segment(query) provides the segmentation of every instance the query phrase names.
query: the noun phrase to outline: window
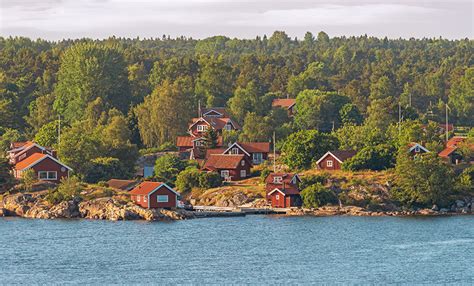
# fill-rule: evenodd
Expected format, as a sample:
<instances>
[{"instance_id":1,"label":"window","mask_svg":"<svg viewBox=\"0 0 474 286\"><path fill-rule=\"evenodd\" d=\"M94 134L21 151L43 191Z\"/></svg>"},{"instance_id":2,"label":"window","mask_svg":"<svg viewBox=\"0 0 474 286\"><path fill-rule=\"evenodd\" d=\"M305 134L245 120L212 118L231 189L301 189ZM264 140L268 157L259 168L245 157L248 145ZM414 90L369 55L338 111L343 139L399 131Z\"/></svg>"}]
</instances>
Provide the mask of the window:
<instances>
[{"instance_id":1,"label":"window","mask_svg":"<svg viewBox=\"0 0 474 286\"><path fill-rule=\"evenodd\" d=\"M232 125L228 123L224 126L224 129L228 131L232 130Z\"/></svg>"},{"instance_id":2,"label":"window","mask_svg":"<svg viewBox=\"0 0 474 286\"><path fill-rule=\"evenodd\" d=\"M327 163L327 167L333 167L333 161L332 160L328 160Z\"/></svg>"},{"instance_id":3,"label":"window","mask_svg":"<svg viewBox=\"0 0 474 286\"><path fill-rule=\"evenodd\" d=\"M280 176L275 177L273 179L273 183L281 184L283 180L284 179Z\"/></svg>"},{"instance_id":4,"label":"window","mask_svg":"<svg viewBox=\"0 0 474 286\"><path fill-rule=\"evenodd\" d=\"M195 141L195 145L196 147L200 147L203 146L203 142L201 141Z\"/></svg>"},{"instance_id":5,"label":"window","mask_svg":"<svg viewBox=\"0 0 474 286\"><path fill-rule=\"evenodd\" d=\"M224 178L228 178L229 176L229 171L227 170L221 170L221 177Z\"/></svg>"},{"instance_id":6,"label":"window","mask_svg":"<svg viewBox=\"0 0 474 286\"><path fill-rule=\"evenodd\" d=\"M254 163L258 163L257 164L262 162L263 160L263 154L261 153L253 153L252 155L253 161Z\"/></svg>"},{"instance_id":7,"label":"window","mask_svg":"<svg viewBox=\"0 0 474 286\"><path fill-rule=\"evenodd\" d=\"M143 202L147 202L147 196L143 196Z\"/></svg>"},{"instance_id":8,"label":"window","mask_svg":"<svg viewBox=\"0 0 474 286\"><path fill-rule=\"evenodd\" d=\"M416 153L420 152L420 147L418 146L415 147L415 152L418 152Z\"/></svg>"},{"instance_id":9,"label":"window","mask_svg":"<svg viewBox=\"0 0 474 286\"><path fill-rule=\"evenodd\" d=\"M276 200L279 200L279 195L278 194L275 196Z\"/></svg>"},{"instance_id":10,"label":"window","mask_svg":"<svg viewBox=\"0 0 474 286\"><path fill-rule=\"evenodd\" d=\"M57 178L57 172L55 171L39 171L38 174L38 178L41 180L56 180Z\"/></svg>"},{"instance_id":11,"label":"window","mask_svg":"<svg viewBox=\"0 0 474 286\"><path fill-rule=\"evenodd\" d=\"M239 154L239 148L235 147L231 149L231 154Z\"/></svg>"},{"instance_id":12,"label":"window","mask_svg":"<svg viewBox=\"0 0 474 286\"><path fill-rule=\"evenodd\" d=\"M137 202L140 202L141 198L140 195L137 195Z\"/></svg>"},{"instance_id":13,"label":"window","mask_svg":"<svg viewBox=\"0 0 474 286\"><path fill-rule=\"evenodd\" d=\"M208 127L207 125L198 125L197 128L198 131L201 132L205 131L209 128Z\"/></svg>"},{"instance_id":14,"label":"window","mask_svg":"<svg viewBox=\"0 0 474 286\"><path fill-rule=\"evenodd\" d=\"M168 199L168 195L158 195L157 198L157 202L161 203L165 203L169 201Z\"/></svg>"},{"instance_id":15,"label":"window","mask_svg":"<svg viewBox=\"0 0 474 286\"><path fill-rule=\"evenodd\" d=\"M245 164L245 160L242 160L241 162L241 166L244 166Z\"/></svg>"},{"instance_id":16,"label":"window","mask_svg":"<svg viewBox=\"0 0 474 286\"><path fill-rule=\"evenodd\" d=\"M245 178L246 176L246 170L241 170L240 173L241 178Z\"/></svg>"}]
</instances>

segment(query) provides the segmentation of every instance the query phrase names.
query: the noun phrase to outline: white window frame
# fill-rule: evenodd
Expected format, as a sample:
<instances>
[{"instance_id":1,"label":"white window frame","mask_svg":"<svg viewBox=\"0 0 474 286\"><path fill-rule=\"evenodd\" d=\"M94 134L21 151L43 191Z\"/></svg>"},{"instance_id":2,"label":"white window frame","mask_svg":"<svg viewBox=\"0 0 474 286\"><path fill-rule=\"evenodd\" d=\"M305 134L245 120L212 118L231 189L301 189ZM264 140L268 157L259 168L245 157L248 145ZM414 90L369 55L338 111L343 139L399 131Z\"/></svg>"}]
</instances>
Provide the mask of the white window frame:
<instances>
[{"instance_id":1,"label":"white window frame","mask_svg":"<svg viewBox=\"0 0 474 286\"><path fill-rule=\"evenodd\" d=\"M196 147L200 147L204 146L203 142L198 140L199 141L195 141L195 145Z\"/></svg>"},{"instance_id":2,"label":"white window frame","mask_svg":"<svg viewBox=\"0 0 474 286\"><path fill-rule=\"evenodd\" d=\"M277 176L273 178L273 183L280 184L282 183L283 179L281 176Z\"/></svg>"},{"instance_id":3,"label":"white window frame","mask_svg":"<svg viewBox=\"0 0 474 286\"><path fill-rule=\"evenodd\" d=\"M279 194L278 194L275 196L276 200L279 200Z\"/></svg>"},{"instance_id":4,"label":"white window frame","mask_svg":"<svg viewBox=\"0 0 474 286\"><path fill-rule=\"evenodd\" d=\"M230 177L230 173L229 170L221 170L221 171L220 173L222 178L226 178Z\"/></svg>"},{"instance_id":5,"label":"white window frame","mask_svg":"<svg viewBox=\"0 0 474 286\"><path fill-rule=\"evenodd\" d=\"M237 147L235 147L231 149L231 154L236 155L234 154L239 154L239 148Z\"/></svg>"},{"instance_id":6,"label":"white window frame","mask_svg":"<svg viewBox=\"0 0 474 286\"><path fill-rule=\"evenodd\" d=\"M147 196L143 196L143 202L145 202L146 204L147 200Z\"/></svg>"},{"instance_id":7,"label":"white window frame","mask_svg":"<svg viewBox=\"0 0 474 286\"><path fill-rule=\"evenodd\" d=\"M202 132L207 131L208 127L209 126L205 125L200 124L202 125L197 125L197 128L198 132Z\"/></svg>"},{"instance_id":8,"label":"white window frame","mask_svg":"<svg viewBox=\"0 0 474 286\"><path fill-rule=\"evenodd\" d=\"M329 167L333 167L333 160L330 160L326 161L326 166Z\"/></svg>"},{"instance_id":9,"label":"white window frame","mask_svg":"<svg viewBox=\"0 0 474 286\"><path fill-rule=\"evenodd\" d=\"M230 131L232 130L232 125L228 123L224 126L224 128L225 130Z\"/></svg>"},{"instance_id":10,"label":"white window frame","mask_svg":"<svg viewBox=\"0 0 474 286\"><path fill-rule=\"evenodd\" d=\"M246 178L247 176L246 170L244 169L245 170L240 170L240 174L241 178Z\"/></svg>"},{"instance_id":11,"label":"white window frame","mask_svg":"<svg viewBox=\"0 0 474 286\"><path fill-rule=\"evenodd\" d=\"M156 197L157 203L165 203L169 202L169 196L167 195L157 195ZM166 200L163 199L166 198ZM160 199L161 197L161 201Z\"/></svg>"},{"instance_id":12,"label":"white window frame","mask_svg":"<svg viewBox=\"0 0 474 286\"><path fill-rule=\"evenodd\" d=\"M263 154L259 152L257 153L252 153L252 158L254 163L261 163L263 160Z\"/></svg>"},{"instance_id":13,"label":"white window frame","mask_svg":"<svg viewBox=\"0 0 474 286\"><path fill-rule=\"evenodd\" d=\"M420 151L420 147L418 145L414 147L416 148L413 150L417 153L421 152Z\"/></svg>"},{"instance_id":14,"label":"white window frame","mask_svg":"<svg viewBox=\"0 0 474 286\"><path fill-rule=\"evenodd\" d=\"M241 166L245 166L245 160L242 160L241 162Z\"/></svg>"},{"instance_id":15,"label":"white window frame","mask_svg":"<svg viewBox=\"0 0 474 286\"><path fill-rule=\"evenodd\" d=\"M57 180L58 176L57 175L57 171L38 171L38 179L41 180ZM42 175L45 175L44 179L43 177L42 179Z\"/></svg>"},{"instance_id":16,"label":"white window frame","mask_svg":"<svg viewBox=\"0 0 474 286\"><path fill-rule=\"evenodd\" d=\"M137 202L140 202L141 198L140 195L137 195Z\"/></svg>"}]
</instances>

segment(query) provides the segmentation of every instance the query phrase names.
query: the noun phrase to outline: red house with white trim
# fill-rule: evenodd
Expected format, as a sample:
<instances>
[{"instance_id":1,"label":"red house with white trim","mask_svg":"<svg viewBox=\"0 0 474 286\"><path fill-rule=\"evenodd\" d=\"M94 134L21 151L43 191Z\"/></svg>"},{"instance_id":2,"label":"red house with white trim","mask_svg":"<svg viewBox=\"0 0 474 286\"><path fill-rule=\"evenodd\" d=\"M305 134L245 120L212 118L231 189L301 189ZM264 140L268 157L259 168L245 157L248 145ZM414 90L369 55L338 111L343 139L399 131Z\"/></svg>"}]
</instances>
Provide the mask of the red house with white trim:
<instances>
[{"instance_id":1,"label":"red house with white trim","mask_svg":"<svg viewBox=\"0 0 474 286\"><path fill-rule=\"evenodd\" d=\"M161 182L143 182L137 186L130 192L131 198L136 204L144 208L150 209L157 208L176 208L178 204L178 198L180 194L166 184Z\"/></svg>"},{"instance_id":2,"label":"red house with white trim","mask_svg":"<svg viewBox=\"0 0 474 286\"><path fill-rule=\"evenodd\" d=\"M322 156L316 163L318 169L329 170L341 170L343 162L351 158L356 155L357 151L347 150L338 150L334 151L329 151Z\"/></svg>"},{"instance_id":3,"label":"red house with white trim","mask_svg":"<svg viewBox=\"0 0 474 286\"><path fill-rule=\"evenodd\" d=\"M247 156L248 158L254 165L261 164L263 161L268 159L268 155L270 151L270 142L235 142L226 149L222 154L242 154Z\"/></svg>"},{"instance_id":4,"label":"red house with white trim","mask_svg":"<svg viewBox=\"0 0 474 286\"><path fill-rule=\"evenodd\" d=\"M61 179L69 177L69 172L73 170L66 165L62 163L57 159L48 154L39 153L35 153L30 156L20 161L14 165L13 172L15 178L20 179L25 171L32 169L36 173L39 180L42 181L48 181L52 182L59 183Z\"/></svg>"},{"instance_id":5,"label":"red house with white trim","mask_svg":"<svg viewBox=\"0 0 474 286\"><path fill-rule=\"evenodd\" d=\"M250 176L251 163L245 155L239 154L235 155L219 154L210 154L204 164L202 169L206 171L211 171L218 172L223 179L227 181L235 181L239 180L244 179Z\"/></svg>"},{"instance_id":6,"label":"red house with white trim","mask_svg":"<svg viewBox=\"0 0 474 286\"><path fill-rule=\"evenodd\" d=\"M53 157L56 157L56 153L54 151L39 145L37 143L30 141L24 142L15 142L11 144L11 150L7 151L8 155L10 164L14 165L23 160L36 153L47 154Z\"/></svg>"},{"instance_id":7,"label":"red house with white trim","mask_svg":"<svg viewBox=\"0 0 474 286\"><path fill-rule=\"evenodd\" d=\"M284 173L271 173L265 178L266 188L266 198L268 203L270 203L273 208L277 208L300 207L302 204L300 193L299 184L301 181L300 177L296 174Z\"/></svg>"}]
</instances>

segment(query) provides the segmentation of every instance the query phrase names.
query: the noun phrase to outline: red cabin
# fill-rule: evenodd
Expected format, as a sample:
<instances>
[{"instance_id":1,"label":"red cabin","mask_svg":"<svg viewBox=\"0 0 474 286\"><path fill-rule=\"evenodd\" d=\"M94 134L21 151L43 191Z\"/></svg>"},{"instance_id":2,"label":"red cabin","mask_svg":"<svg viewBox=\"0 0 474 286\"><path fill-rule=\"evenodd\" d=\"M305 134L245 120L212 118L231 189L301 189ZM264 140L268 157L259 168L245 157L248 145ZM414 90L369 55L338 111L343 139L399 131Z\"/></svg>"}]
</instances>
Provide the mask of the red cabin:
<instances>
[{"instance_id":1,"label":"red cabin","mask_svg":"<svg viewBox=\"0 0 474 286\"><path fill-rule=\"evenodd\" d=\"M215 154L210 154L209 157L204 164L203 170L212 171L218 172L223 179L227 181L234 181L244 179L250 176L251 163L245 155L237 155Z\"/></svg>"},{"instance_id":2,"label":"red cabin","mask_svg":"<svg viewBox=\"0 0 474 286\"><path fill-rule=\"evenodd\" d=\"M286 109L290 117L294 116L296 112L296 99L293 99L287 98L285 99L274 99L272 103L272 107L277 107Z\"/></svg>"},{"instance_id":3,"label":"red cabin","mask_svg":"<svg viewBox=\"0 0 474 286\"><path fill-rule=\"evenodd\" d=\"M328 170L341 170L342 166L342 163L346 160L351 158L356 155L356 151L348 151L339 150L335 151L329 151L322 156L316 163L319 169Z\"/></svg>"},{"instance_id":4,"label":"red cabin","mask_svg":"<svg viewBox=\"0 0 474 286\"><path fill-rule=\"evenodd\" d=\"M136 187L130 192L132 200L138 205L144 208L150 209L157 208L176 208L178 203L178 198L180 194L166 184L161 182L143 182Z\"/></svg>"},{"instance_id":5,"label":"red cabin","mask_svg":"<svg viewBox=\"0 0 474 286\"><path fill-rule=\"evenodd\" d=\"M72 169L59 161L55 158L48 154L35 153L30 156L15 164L13 171L15 178L20 179L26 170L31 169L35 172L37 176L40 181L48 181L52 182L59 183L61 179L69 176L69 171L72 171Z\"/></svg>"},{"instance_id":6,"label":"red cabin","mask_svg":"<svg viewBox=\"0 0 474 286\"><path fill-rule=\"evenodd\" d=\"M267 202L269 202L273 208L278 208L299 207L303 204L300 195L299 184L301 180L297 174L281 173L270 173L265 180L267 197L266 195Z\"/></svg>"}]
</instances>

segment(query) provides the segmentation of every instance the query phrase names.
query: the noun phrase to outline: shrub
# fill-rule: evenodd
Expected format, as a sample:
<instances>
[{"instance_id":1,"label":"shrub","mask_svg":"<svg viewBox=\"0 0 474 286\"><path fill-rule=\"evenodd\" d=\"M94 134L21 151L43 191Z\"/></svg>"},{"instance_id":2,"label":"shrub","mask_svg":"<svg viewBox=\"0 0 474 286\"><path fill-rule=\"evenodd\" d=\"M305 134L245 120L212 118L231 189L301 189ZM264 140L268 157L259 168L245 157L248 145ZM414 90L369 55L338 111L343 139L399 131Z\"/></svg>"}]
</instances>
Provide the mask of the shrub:
<instances>
[{"instance_id":1,"label":"shrub","mask_svg":"<svg viewBox=\"0 0 474 286\"><path fill-rule=\"evenodd\" d=\"M175 155L171 154L166 154L156 159L155 163L154 172L156 179L168 184L174 186L177 177L179 173L185 169L189 164L185 161L181 160L180 158Z\"/></svg>"},{"instance_id":2,"label":"shrub","mask_svg":"<svg viewBox=\"0 0 474 286\"><path fill-rule=\"evenodd\" d=\"M188 168L181 172L177 177L176 181L176 185L177 189L181 192L190 192L194 188L198 188L207 189L217 187L222 185L222 179L217 172L202 172L195 168Z\"/></svg>"},{"instance_id":3,"label":"shrub","mask_svg":"<svg viewBox=\"0 0 474 286\"><path fill-rule=\"evenodd\" d=\"M265 182L266 177L272 172L270 169L266 168L262 170L261 169L260 177L263 183L264 182Z\"/></svg>"},{"instance_id":4,"label":"shrub","mask_svg":"<svg viewBox=\"0 0 474 286\"><path fill-rule=\"evenodd\" d=\"M329 174L325 173L321 173L323 174L311 175L305 176L301 178L300 189L304 189L315 184L319 184L317 183L324 185L329 177Z\"/></svg>"},{"instance_id":5,"label":"shrub","mask_svg":"<svg viewBox=\"0 0 474 286\"><path fill-rule=\"evenodd\" d=\"M303 201L303 206L307 208L316 208L324 205L337 203L337 197L335 193L331 190L324 187L321 183L317 183L307 187L301 192L301 196Z\"/></svg>"},{"instance_id":6,"label":"shrub","mask_svg":"<svg viewBox=\"0 0 474 286\"><path fill-rule=\"evenodd\" d=\"M393 167L395 163L395 150L392 145L384 144L373 146L368 146L363 148L353 157L345 161L342 166L344 170L354 171L363 170L375 170L375 171L388 169Z\"/></svg>"},{"instance_id":7,"label":"shrub","mask_svg":"<svg viewBox=\"0 0 474 286\"><path fill-rule=\"evenodd\" d=\"M45 199L51 204L55 204L59 203L63 201L68 201L78 197L80 198L80 193L83 189L80 181L77 177L72 177L68 178L62 178L61 182L56 190L49 190L47 195Z\"/></svg>"},{"instance_id":8,"label":"shrub","mask_svg":"<svg viewBox=\"0 0 474 286\"><path fill-rule=\"evenodd\" d=\"M91 160L90 168L88 170L85 175L84 180L89 183L96 183L100 181L106 181L112 178L123 178L127 176L127 171L123 167L119 159L111 157L100 157L95 159Z\"/></svg>"},{"instance_id":9,"label":"shrub","mask_svg":"<svg viewBox=\"0 0 474 286\"><path fill-rule=\"evenodd\" d=\"M222 177L216 172L208 172L204 173L201 173L200 180L200 187L203 188L213 188L218 187L222 185Z\"/></svg>"},{"instance_id":10,"label":"shrub","mask_svg":"<svg viewBox=\"0 0 474 286\"><path fill-rule=\"evenodd\" d=\"M21 180L25 189L25 191L32 191L33 185L38 182L38 178L36 172L32 169L28 169L22 173L22 178Z\"/></svg>"}]
</instances>

